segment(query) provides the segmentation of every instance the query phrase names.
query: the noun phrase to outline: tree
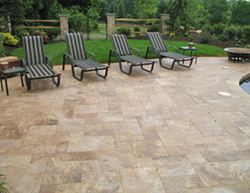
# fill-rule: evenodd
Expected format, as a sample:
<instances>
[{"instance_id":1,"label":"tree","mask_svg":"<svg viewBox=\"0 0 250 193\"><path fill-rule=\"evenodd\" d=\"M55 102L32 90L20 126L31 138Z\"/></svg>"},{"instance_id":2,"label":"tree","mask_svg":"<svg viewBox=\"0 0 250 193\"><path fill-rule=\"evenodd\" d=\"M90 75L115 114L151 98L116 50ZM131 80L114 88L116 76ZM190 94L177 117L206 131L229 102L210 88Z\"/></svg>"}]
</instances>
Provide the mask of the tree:
<instances>
[{"instance_id":1,"label":"tree","mask_svg":"<svg viewBox=\"0 0 250 193\"><path fill-rule=\"evenodd\" d=\"M227 18L227 12L229 8L229 6L227 0L203 0L205 9L208 10L209 14L210 14L209 23L212 25L220 23L220 22L224 23L228 23Z\"/></svg>"},{"instance_id":2,"label":"tree","mask_svg":"<svg viewBox=\"0 0 250 193\"><path fill-rule=\"evenodd\" d=\"M250 25L250 2L245 1L241 0L238 0L237 3L233 4L232 9L231 23L235 25Z\"/></svg>"}]
</instances>

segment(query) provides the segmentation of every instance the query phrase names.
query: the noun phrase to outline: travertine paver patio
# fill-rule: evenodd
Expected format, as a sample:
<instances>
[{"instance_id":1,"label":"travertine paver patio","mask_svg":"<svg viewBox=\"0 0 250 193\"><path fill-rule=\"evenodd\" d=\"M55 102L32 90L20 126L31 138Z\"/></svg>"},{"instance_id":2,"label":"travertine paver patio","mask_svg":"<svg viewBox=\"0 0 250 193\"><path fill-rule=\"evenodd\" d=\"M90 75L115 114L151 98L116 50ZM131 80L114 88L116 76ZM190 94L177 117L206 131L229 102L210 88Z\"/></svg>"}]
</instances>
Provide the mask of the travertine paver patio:
<instances>
[{"instance_id":1,"label":"travertine paver patio","mask_svg":"<svg viewBox=\"0 0 250 193\"><path fill-rule=\"evenodd\" d=\"M61 84L57 89L49 79L33 81L31 92L27 93L26 88L22 88L19 77L13 77L9 79L9 89L10 95L6 96L5 92L0 92L0 173L5 174L12 193L64 193L111 192L137 193L186 192L191 193L230 192L245 193L250 192L250 95L246 94L238 85L239 79L244 75L250 72L250 63L231 63L225 57L200 57L197 64L188 69L176 65L172 71L160 68L158 62L152 74L142 71L139 67L135 68L130 76L121 73L117 64L112 64L107 79L103 79L92 73L86 73L82 82L73 79L69 65L64 72L59 65L54 68L62 74ZM221 96L217 92L228 92L232 96Z\"/></svg>"}]
</instances>

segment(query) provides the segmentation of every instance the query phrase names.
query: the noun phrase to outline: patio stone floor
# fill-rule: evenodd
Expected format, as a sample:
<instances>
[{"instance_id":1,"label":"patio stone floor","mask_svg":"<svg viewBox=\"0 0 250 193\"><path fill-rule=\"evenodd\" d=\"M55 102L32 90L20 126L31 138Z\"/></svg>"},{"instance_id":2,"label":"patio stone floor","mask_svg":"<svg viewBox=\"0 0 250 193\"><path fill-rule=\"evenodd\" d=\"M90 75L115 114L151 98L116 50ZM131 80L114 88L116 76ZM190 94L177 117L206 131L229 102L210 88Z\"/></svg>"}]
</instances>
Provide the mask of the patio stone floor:
<instances>
[{"instance_id":1,"label":"patio stone floor","mask_svg":"<svg viewBox=\"0 0 250 193\"><path fill-rule=\"evenodd\" d=\"M0 93L0 174L5 174L7 183L11 193L102 193L106 192L121 193L177 193L181 192L194 193L226 192L250 193L250 95L244 92L239 86L239 81L241 77L250 72L250 63L232 63L225 57L199 57L198 62L189 69L176 65L172 71L159 67L158 59L153 73L142 71L139 67L135 67L129 76L121 73L117 64L112 64L106 79L96 76L94 72L85 73L83 81L79 82L72 77L70 66L66 66L66 70L62 71L60 66L54 66L57 72L62 73L60 86L56 87L50 79L45 79L33 81L31 91L27 92L21 85L19 76L8 79L10 96L6 96L5 90ZM228 92L231 96L221 96L218 92ZM171 62L166 58L163 62Z\"/></svg>"}]
</instances>

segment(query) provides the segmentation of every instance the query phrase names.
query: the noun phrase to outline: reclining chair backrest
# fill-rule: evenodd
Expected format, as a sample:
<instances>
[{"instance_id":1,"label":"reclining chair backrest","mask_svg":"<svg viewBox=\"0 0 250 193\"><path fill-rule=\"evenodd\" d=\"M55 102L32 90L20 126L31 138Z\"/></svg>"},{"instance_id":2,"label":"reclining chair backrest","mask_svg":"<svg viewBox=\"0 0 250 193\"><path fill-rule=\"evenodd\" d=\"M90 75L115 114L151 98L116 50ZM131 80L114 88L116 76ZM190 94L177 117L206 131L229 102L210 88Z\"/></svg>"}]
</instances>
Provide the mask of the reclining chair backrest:
<instances>
[{"instance_id":1,"label":"reclining chair backrest","mask_svg":"<svg viewBox=\"0 0 250 193\"><path fill-rule=\"evenodd\" d=\"M83 37L82 33L66 33L63 35L65 35L67 46L68 54L72 56L73 59L87 59L87 57L85 49Z\"/></svg>"},{"instance_id":2,"label":"reclining chair backrest","mask_svg":"<svg viewBox=\"0 0 250 193\"><path fill-rule=\"evenodd\" d=\"M25 56L26 65L39 64L44 64L46 63L44 50L43 41L43 37L41 36L24 36L23 39L23 44Z\"/></svg>"},{"instance_id":3,"label":"reclining chair backrest","mask_svg":"<svg viewBox=\"0 0 250 193\"><path fill-rule=\"evenodd\" d=\"M149 39L151 46L159 49L160 52L168 52L167 48L165 44L161 34L158 32L149 32L151 33L147 33L147 35Z\"/></svg>"},{"instance_id":4,"label":"reclining chair backrest","mask_svg":"<svg viewBox=\"0 0 250 193\"><path fill-rule=\"evenodd\" d=\"M113 35L110 35L110 36L114 50L118 51L119 52L121 56L128 55L132 55L127 39L125 35L121 34L117 34Z\"/></svg>"}]
</instances>

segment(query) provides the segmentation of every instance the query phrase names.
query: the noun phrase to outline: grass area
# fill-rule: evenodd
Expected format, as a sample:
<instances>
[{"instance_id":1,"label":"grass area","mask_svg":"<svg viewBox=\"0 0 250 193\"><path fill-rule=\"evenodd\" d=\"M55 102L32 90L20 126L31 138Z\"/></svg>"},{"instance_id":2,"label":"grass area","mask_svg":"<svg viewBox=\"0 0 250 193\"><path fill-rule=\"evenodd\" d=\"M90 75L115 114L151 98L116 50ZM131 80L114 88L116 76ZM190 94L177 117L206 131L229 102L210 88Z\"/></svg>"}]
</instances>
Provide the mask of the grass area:
<instances>
[{"instance_id":1,"label":"grass area","mask_svg":"<svg viewBox=\"0 0 250 193\"><path fill-rule=\"evenodd\" d=\"M113 50L112 44L110 40L89 40L84 42L85 44L86 51L88 51L94 53L97 61L103 63L107 63L108 61L109 56L109 52L112 48ZM64 53L67 53L66 42L61 42L59 43L44 45L45 52L46 56L48 56L52 58L53 64L62 64L63 56ZM197 48L198 52L198 56L226 56L226 55L225 51L221 48L214 46L207 45L195 43L194 46ZM128 39L128 40L130 47L133 47L139 49L141 53L141 56L144 57L146 53L147 48L150 44L148 40L144 40ZM24 53L23 48L14 49L11 53L12 56L17 56L19 59L24 58ZM185 42L165 41L166 44L175 46L178 49L179 46L187 46L188 44L189 43ZM151 54L148 58L156 58L156 55ZM116 58L112 58L112 62L114 62L118 61ZM169 49L169 51L175 51L170 49ZM89 58L91 58L92 57L90 54ZM189 52L185 52L186 55ZM137 52L133 52L134 54Z\"/></svg>"}]
</instances>

